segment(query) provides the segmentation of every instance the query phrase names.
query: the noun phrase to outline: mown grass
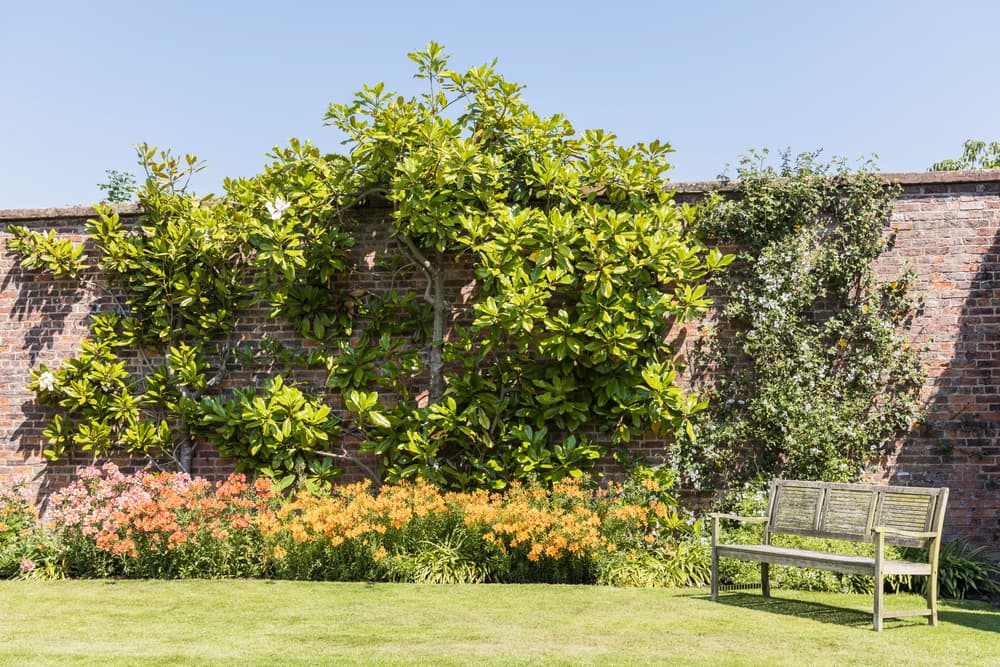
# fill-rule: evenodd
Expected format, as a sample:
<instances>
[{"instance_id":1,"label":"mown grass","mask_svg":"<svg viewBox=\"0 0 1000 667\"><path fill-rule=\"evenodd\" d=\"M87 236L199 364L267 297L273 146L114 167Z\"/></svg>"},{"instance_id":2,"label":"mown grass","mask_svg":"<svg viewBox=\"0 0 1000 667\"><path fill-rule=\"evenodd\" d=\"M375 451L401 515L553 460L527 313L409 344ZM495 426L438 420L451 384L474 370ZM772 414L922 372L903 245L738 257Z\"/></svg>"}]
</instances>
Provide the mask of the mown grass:
<instances>
[{"instance_id":1,"label":"mown grass","mask_svg":"<svg viewBox=\"0 0 1000 667\"><path fill-rule=\"evenodd\" d=\"M918 619L889 620L883 633L871 631L870 596L778 591L770 602L754 594L730 593L714 604L702 590L624 589L588 586L492 585L451 586L285 582L229 580L225 581L122 581L0 582L0 665L316 665L339 664L390 665L568 665L591 664L776 665L997 665L1000 642L1000 610L976 603L944 603L937 629ZM923 600L910 596L890 596L892 607L920 607Z\"/></svg>"}]
</instances>

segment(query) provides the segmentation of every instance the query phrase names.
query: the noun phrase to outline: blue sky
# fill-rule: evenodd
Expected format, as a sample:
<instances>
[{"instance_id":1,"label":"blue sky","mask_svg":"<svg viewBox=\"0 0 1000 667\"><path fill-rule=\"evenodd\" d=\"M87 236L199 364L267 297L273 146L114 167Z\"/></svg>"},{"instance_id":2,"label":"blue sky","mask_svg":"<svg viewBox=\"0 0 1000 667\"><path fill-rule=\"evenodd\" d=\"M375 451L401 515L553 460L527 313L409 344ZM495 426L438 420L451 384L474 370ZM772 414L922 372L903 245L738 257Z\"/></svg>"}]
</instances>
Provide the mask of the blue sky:
<instances>
[{"instance_id":1,"label":"blue sky","mask_svg":"<svg viewBox=\"0 0 1000 667\"><path fill-rule=\"evenodd\" d=\"M526 86L525 97L540 114L563 113L579 128L604 128L628 143L661 139L675 146L673 181L710 180L752 148L815 150L852 159L876 154L882 171L922 171L939 159L958 156L966 138L1000 139L1000 77L997 73L1000 3L989 1L751 2L503 1L341 3L332 1L104 1L0 0L0 209L89 204L99 199L106 168L137 172L132 145L144 141L182 153L198 153L210 166L194 184L200 192L218 191L223 177L259 173L270 148L293 137L312 140L326 150L338 150L338 136L321 122L328 103L348 101L361 84L381 81L405 95L419 91L406 54L432 40L445 44L456 69L496 59L503 75Z\"/></svg>"}]
</instances>

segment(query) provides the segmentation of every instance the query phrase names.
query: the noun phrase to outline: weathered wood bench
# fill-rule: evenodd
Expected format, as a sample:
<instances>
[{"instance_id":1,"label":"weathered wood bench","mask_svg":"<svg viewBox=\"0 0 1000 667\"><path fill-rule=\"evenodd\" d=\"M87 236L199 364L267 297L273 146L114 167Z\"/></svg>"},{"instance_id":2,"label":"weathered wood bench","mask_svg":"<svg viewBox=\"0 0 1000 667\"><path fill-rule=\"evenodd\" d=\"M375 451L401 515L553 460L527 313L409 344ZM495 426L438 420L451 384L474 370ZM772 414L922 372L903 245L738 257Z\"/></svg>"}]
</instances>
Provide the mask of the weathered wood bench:
<instances>
[{"instance_id":1,"label":"weathered wood bench","mask_svg":"<svg viewBox=\"0 0 1000 667\"><path fill-rule=\"evenodd\" d=\"M719 590L719 558L725 557L760 563L762 591L764 597L770 597L769 564L812 568L874 577L874 631L881 631L884 618L927 615L931 625L937 625L937 583L939 548L949 489L777 480L770 484L767 517L742 517L726 514L712 514L712 565L711 598L717 601ZM927 576L926 609L886 612L883 607L883 577L888 575ZM775 546L770 543L771 535L786 534L875 544L875 556L871 557ZM742 545L720 543L720 520L728 520L763 524L762 544ZM883 553L887 544L926 548L928 555L927 563L887 559Z\"/></svg>"}]
</instances>

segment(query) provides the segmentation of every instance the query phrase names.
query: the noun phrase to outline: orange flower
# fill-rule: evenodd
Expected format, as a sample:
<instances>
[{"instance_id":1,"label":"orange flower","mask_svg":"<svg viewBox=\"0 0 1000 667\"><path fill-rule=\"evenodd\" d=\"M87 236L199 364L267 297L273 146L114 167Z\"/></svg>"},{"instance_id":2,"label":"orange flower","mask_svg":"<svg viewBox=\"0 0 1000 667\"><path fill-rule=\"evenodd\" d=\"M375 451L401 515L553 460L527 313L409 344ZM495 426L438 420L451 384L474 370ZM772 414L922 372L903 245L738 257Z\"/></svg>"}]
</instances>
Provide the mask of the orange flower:
<instances>
[{"instance_id":1,"label":"orange flower","mask_svg":"<svg viewBox=\"0 0 1000 667\"><path fill-rule=\"evenodd\" d=\"M237 530L242 529L248 528L250 525L250 520L243 516L238 516L233 519L230 524L232 528Z\"/></svg>"}]
</instances>

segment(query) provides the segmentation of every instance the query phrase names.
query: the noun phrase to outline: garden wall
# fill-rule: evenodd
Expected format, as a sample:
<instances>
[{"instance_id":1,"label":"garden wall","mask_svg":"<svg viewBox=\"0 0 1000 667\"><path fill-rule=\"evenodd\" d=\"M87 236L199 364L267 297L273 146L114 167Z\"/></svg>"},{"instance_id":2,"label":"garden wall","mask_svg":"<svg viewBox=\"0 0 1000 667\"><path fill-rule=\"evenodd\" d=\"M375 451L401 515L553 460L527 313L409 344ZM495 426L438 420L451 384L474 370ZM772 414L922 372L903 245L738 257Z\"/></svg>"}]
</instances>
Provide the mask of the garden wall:
<instances>
[{"instance_id":1,"label":"garden wall","mask_svg":"<svg viewBox=\"0 0 1000 667\"><path fill-rule=\"evenodd\" d=\"M1000 294L1000 171L981 172L939 172L884 175L904 187L890 223L896 245L879 260L878 271L889 277L908 267L917 272L916 291L922 301L910 332L912 343L920 350L929 376L921 394L928 417L905 438L874 477L905 485L947 485L952 491L946 530L950 536L963 536L1000 554ZM41 433L51 416L26 389L30 369L42 363L52 366L74 353L86 329L86 316L109 297L98 274L83 289L74 281L57 281L19 267L13 255L3 252L0 263L0 482L28 472L43 491L63 485L87 459L44 465ZM394 282L420 280L379 259L399 256L388 234L387 208L371 207L359 219L363 231L353 252L352 288L383 292ZM12 223L39 230L50 229L80 241L86 219L94 213L88 208L0 210L0 243L7 240L6 226ZM262 314L243 323L242 335L250 339L266 330L273 336L294 339L294 334ZM195 462L194 473L216 478L232 469L230 463L203 449ZM469 292L471 275L459 273L449 289L458 305ZM696 198L714 184L678 184L681 198ZM662 453L663 443L647 440L636 447L644 455ZM347 469L348 480L362 476L361 469ZM135 209L124 207L123 215L136 215Z\"/></svg>"}]
</instances>

